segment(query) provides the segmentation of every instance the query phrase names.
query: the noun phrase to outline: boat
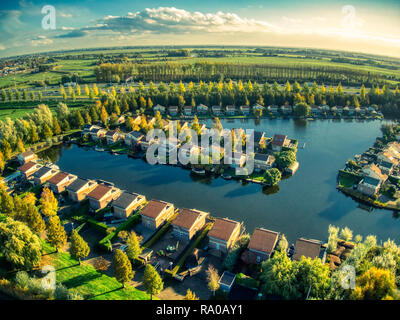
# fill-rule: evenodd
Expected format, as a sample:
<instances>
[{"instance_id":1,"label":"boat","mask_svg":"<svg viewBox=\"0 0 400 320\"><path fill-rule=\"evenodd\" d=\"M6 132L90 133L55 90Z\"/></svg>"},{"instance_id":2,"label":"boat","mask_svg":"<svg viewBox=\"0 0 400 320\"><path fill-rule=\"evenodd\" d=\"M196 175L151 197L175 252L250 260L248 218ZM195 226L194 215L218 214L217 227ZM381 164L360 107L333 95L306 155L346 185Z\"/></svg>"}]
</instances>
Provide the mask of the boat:
<instances>
[{"instance_id":1,"label":"boat","mask_svg":"<svg viewBox=\"0 0 400 320\"><path fill-rule=\"evenodd\" d=\"M199 175L205 175L206 171L203 169L192 168L192 172Z\"/></svg>"},{"instance_id":2,"label":"boat","mask_svg":"<svg viewBox=\"0 0 400 320\"><path fill-rule=\"evenodd\" d=\"M104 148L97 146L96 146L94 150L100 152L106 151L104 149Z\"/></svg>"}]
</instances>

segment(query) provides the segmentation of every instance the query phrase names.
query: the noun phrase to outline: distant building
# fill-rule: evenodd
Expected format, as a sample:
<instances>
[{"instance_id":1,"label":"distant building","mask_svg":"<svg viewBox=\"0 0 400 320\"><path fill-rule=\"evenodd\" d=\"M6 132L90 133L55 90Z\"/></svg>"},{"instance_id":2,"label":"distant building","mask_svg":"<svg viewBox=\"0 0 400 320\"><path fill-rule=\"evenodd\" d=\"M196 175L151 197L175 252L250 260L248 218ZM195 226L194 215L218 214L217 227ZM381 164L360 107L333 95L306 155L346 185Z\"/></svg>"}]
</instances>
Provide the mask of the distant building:
<instances>
[{"instance_id":1,"label":"distant building","mask_svg":"<svg viewBox=\"0 0 400 320\"><path fill-rule=\"evenodd\" d=\"M97 186L97 182L93 180L89 180L78 178L68 186L66 188L68 195L69 198L74 201L79 202L85 199L86 199L87 195Z\"/></svg>"},{"instance_id":2,"label":"distant building","mask_svg":"<svg viewBox=\"0 0 400 320\"><path fill-rule=\"evenodd\" d=\"M244 251L241 257L244 262L248 264L259 264L263 261L269 259L276 246L279 236L279 232L272 231L262 228L256 228L251 237L248 247L248 249Z\"/></svg>"},{"instance_id":3,"label":"distant building","mask_svg":"<svg viewBox=\"0 0 400 320\"><path fill-rule=\"evenodd\" d=\"M303 238L298 238L300 239L297 239L293 256L293 260L295 260L299 261L303 256L306 258L312 258L310 259L320 258L322 261L322 263L325 263L326 253L326 248L322 246L322 245L321 241L315 240L311 240Z\"/></svg>"},{"instance_id":4,"label":"distant building","mask_svg":"<svg viewBox=\"0 0 400 320\"><path fill-rule=\"evenodd\" d=\"M33 152L34 151L29 150L22 153L17 156L17 161L21 164L19 165L23 165L26 163L30 161L33 161L38 159L37 155Z\"/></svg>"},{"instance_id":5,"label":"distant building","mask_svg":"<svg viewBox=\"0 0 400 320\"><path fill-rule=\"evenodd\" d=\"M275 134L271 142L271 146L273 151L282 151L282 148L285 147L289 146L290 142L286 135L276 134Z\"/></svg>"},{"instance_id":6,"label":"distant building","mask_svg":"<svg viewBox=\"0 0 400 320\"><path fill-rule=\"evenodd\" d=\"M59 172L59 170L47 166L43 166L37 171L33 174L34 179L34 183L37 185L39 185L45 182L55 175Z\"/></svg>"},{"instance_id":7,"label":"distant building","mask_svg":"<svg viewBox=\"0 0 400 320\"><path fill-rule=\"evenodd\" d=\"M33 161L29 161L18 168L18 169L23 175L26 179L28 178L37 171L43 167L42 165L37 163Z\"/></svg>"},{"instance_id":8,"label":"distant building","mask_svg":"<svg viewBox=\"0 0 400 320\"><path fill-rule=\"evenodd\" d=\"M120 195L121 191L121 190L112 186L110 186L102 184L98 184L87 196L89 200L90 207L94 210L96 210L104 208L112 201L116 199Z\"/></svg>"},{"instance_id":9,"label":"distant building","mask_svg":"<svg viewBox=\"0 0 400 320\"><path fill-rule=\"evenodd\" d=\"M239 222L234 221L227 218L216 218L212 228L211 229L208 234L209 242L209 246L211 249L215 249L220 251L224 253L227 253L231 247L237 240L240 234L241 227Z\"/></svg>"},{"instance_id":10,"label":"distant building","mask_svg":"<svg viewBox=\"0 0 400 320\"><path fill-rule=\"evenodd\" d=\"M75 175L64 172L58 172L58 173L49 179L48 181L50 189L55 193L58 194L64 191L66 187L76 180L78 177Z\"/></svg>"},{"instance_id":11,"label":"distant building","mask_svg":"<svg viewBox=\"0 0 400 320\"><path fill-rule=\"evenodd\" d=\"M189 242L198 231L202 229L205 224L206 218L208 215L208 213L194 209L188 209L182 208L184 209L180 209L179 213L172 223L173 229L173 235L177 238L184 241Z\"/></svg>"},{"instance_id":12,"label":"distant building","mask_svg":"<svg viewBox=\"0 0 400 320\"><path fill-rule=\"evenodd\" d=\"M121 219L127 219L131 214L139 209L146 201L145 196L134 193L124 191L112 204L113 212L115 217Z\"/></svg>"}]
</instances>

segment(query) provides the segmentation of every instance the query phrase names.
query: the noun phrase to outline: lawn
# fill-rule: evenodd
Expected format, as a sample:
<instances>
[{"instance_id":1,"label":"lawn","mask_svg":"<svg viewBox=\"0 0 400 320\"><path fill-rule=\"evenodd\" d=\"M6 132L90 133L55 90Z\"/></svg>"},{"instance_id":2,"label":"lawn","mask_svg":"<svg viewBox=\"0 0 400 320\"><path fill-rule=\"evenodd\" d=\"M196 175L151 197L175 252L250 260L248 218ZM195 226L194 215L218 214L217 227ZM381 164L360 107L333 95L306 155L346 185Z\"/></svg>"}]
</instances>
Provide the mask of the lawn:
<instances>
[{"instance_id":1,"label":"lawn","mask_svg":"<svg viewBox=\"0 0 400 320\"><path fill-rule=\"evenodd\" d=\"M48 243L43 243L44 252L45 254L43 258L44 262L53 265L56 270L56 279L69 289L74 289L80 293L85 299L94 300L149 300L151 297L144 292L127 285L126 288L122 289L121 284L114 278L106 275L98 271L91 265L83 263L80 267L76 260L71 257L68 253L64 252L55 253L55 251Z\"/></svg>"}]
</instances>

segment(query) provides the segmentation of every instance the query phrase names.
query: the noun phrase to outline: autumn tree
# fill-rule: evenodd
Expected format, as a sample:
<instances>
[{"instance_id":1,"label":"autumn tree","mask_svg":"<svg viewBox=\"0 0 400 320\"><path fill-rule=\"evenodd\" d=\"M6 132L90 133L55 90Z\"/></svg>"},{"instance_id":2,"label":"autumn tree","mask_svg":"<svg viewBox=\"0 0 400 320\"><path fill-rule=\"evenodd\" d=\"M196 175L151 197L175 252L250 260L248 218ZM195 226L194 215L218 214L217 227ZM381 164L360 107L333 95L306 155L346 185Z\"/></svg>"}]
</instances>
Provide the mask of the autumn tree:
<instances>
[{"instance_id":1,"label":"autumn tree","mask_svg":"<svg viewBox=\"0 0 400 320\"><path fill-rule=\"evenodd\" d=\"M156 270L152 265L148 264L147 264L145 268L143 279L143 283L146 291L150 295L150 299L152 299L153 295L155 295L162 291L164 285L162 280L160 276Z\"/></svg>"},{"instance_id":2,"label":"autumn tree","mask_svg":"<svg viewBox=\"0 0 400 320\"><path fill-rule=\"evenodd\" d=\"M138 238L135 232L131 231L129 234L126 241L127 246L126 251L127 256L132 260L134 260L138 259L139 256L143 250L143 249L140 245Z\"/></svg>"},{"instance_id":3,"label":"autumn tree","mask_svg":"<svg viewBox=\"0 0 400 320\"><path fill-rule=\"evenodd\" d=\"M121 250L117 249L115 253L113 258L114 266L114 270L115 276L118 282L122 284L123 288L125 288L125 283L129 282L133 278L135 273L132 269L132 266L127 255Z\"/></svg>"},{"instance_id":4,"label":"autumn tree","mask_svg":"<svg viewBox=\"0 0 400 320\"><path fill-rule=\"evenodd\" d=\"M41 195L40 202L41 208L41 212L46 216L53 216L57 214L58 208L58 202L53 193L49 188L44 188Z\"/></svg>"},{"instance_id":5,"label":"autumn tree","mask_svg":"<svg viewBox=\"0 0 400 320\"><path fill-rule=\"evenodd\" d=\"M189 289L188 289L185 298L184 296L184 300L198 300L200 299L196 296L195 292L193 292Z\"/></svg>"},{"instance_id":6,"label":"autumn tree","mask_svg":"<svg viewBox=\"0 0 400 320\"><path fill-rule=\"evenodd\" d=\"M70 251L70 255L79 260L79 264L81 264L81 259L86 257L89 255L90 249L86 241L80 236L76 230L73 230L71 234L70 243L71 241Z\"/></svg>"},{"instance_id":7,"label":"autumn tree","mask_svg":"<svg viewBox=\"0 0 400 320\"><path fill-rule=\"evenodd\" d=\"M35 206L30 203L29 204L25 204L24 220L27 224L31 230L39 234L45 230L45 223L36 206Z\"/></svg>"},{"instance_id":8,"label":"autumn tree","mask_svg":"<svg viewBox=\"0 0 400 320\"><path fill-rule=\"evenodd\" d=\"M52 244L55 248L58 253L58 249L62 247L66 244L67 240L67 236L63 226L60 224L60 220L58 216L50 216L47 227L47 238L50 244Z\"/></svg>"},{"instance_id":9,"label":"autumn tree","mask_svg":"<svg viewBox=\"0 0 400 320\"><path fill-rule=\"evenodd\" d=\"M209 290L213 292L213 295L215 295L215 293L219 288L219 276L217 270L211 265L210 264L206 272L207 276L208 286Z\"/></svg>"}]
</instances>

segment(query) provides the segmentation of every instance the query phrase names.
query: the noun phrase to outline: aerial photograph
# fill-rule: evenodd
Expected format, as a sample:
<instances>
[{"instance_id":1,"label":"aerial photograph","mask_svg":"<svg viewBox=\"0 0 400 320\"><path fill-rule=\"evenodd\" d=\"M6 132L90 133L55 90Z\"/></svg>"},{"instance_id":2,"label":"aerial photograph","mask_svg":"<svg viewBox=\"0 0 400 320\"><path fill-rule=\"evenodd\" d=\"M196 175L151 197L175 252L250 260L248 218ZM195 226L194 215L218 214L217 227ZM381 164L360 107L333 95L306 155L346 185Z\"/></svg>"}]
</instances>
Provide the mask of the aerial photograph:
<instances>
[{"instance_id":1,"label":"aerial photograph","mask_svg":"<svg viewBox=\"0 0 400 320\"><path fill-rule=\"evenodd\" d=\"M230 0L211 1L55 0L0 1L0 304L18 306L24 300L46 301L67 300L137 300L155 316L175 315L174 319L199 316L245 316L250 306L306 301L400 300L400 1Z\"/></svg>"}]
</instances>

